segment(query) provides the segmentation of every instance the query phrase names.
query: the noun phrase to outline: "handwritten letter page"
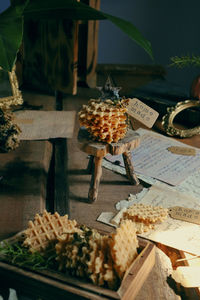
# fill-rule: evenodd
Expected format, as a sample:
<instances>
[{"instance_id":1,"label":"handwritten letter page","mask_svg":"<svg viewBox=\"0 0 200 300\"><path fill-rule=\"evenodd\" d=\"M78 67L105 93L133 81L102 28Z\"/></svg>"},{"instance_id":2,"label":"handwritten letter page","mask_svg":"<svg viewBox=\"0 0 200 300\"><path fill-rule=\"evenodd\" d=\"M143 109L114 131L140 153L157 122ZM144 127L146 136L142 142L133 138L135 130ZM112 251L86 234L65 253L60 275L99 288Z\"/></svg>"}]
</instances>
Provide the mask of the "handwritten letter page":
<instances>
[{"instance_id":1,"label":"handwritten letter page","mask_svg":"<svg viewBox=\"0 0 200 300\"><path fill-rule=\"evenodd\" d=\"M159 134L143 129L136 130L141 136L141 142L140 146L132 151L132 159L134 167L136 173L152 177L167 183L175 186L181 182L186 178L198 170L200 170L200 150L195 148L196 150L196 156L190 156L175 154L168 151L168 148L172 146L181 146L193 148L171 138L165 137ZM117 161L120 165L124 167L122 155L114 156L108 154L105 158L114 163Z\"/></svg>"}]
</instances>

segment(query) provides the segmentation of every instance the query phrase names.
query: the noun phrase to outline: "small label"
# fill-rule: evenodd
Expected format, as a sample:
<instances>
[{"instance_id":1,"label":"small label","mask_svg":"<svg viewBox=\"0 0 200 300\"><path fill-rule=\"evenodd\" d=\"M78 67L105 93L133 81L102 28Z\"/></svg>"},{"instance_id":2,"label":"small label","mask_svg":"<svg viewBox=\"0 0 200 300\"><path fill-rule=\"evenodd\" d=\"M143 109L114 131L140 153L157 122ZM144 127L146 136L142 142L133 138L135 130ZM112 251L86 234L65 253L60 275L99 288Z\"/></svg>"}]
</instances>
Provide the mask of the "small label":
<instances>
[{"instance_id":1,"label":"small label","mask_svg":"<svg viewBox=\"0 0 200 300\"><path fill-rule=\"evenodd\" d=\"M14 121L18 124L32 124L33 123L33 119L26 119L14 118Z\"/></svg>"},{"instance_id":2,"label":"small label","mask_svg":"<svg viewBox=\"0 0 200 300\"><path fill-rule=\"evenodd\" d=\"M172 218L180 220L185 221L192 223L199 224L200 226L200 210L191 209L177 206L175 207L173 207L169 208L169 214Z\"/></svg>"},{"instance_id":3,"label":"small label","mask_svg":"<svg viewBox=\"0 0 200 300\"><path fill-rule=\"evenodd\" d=\"M140 122L145 125L149 128L151 128L155 122L158 117L159 113L136 98L131 98L133 99L129 99L129 103L127 107L128 111L128 114Z\"/></svg>"},{"instance_id":4,"label":"small label","mask_svg":"<svg viewBox=\"0 0 200 300\"><path fill-rule=\"evenodd\" d=\"M166 149L172 153L180 155L195 156L196 154L196 149L192 148L184 147L176 146L173 146L169 147Z\"/></svg>"}]
</instances>

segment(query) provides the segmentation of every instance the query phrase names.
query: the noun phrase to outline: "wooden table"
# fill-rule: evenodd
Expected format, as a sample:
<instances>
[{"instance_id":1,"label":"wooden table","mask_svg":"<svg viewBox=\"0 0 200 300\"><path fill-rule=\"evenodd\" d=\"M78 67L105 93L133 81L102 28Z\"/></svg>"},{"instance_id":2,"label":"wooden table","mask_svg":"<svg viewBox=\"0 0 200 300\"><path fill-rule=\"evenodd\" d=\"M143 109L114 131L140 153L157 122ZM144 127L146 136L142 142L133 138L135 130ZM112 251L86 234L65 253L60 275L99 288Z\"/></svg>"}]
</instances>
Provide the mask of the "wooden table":
<instances>
[{"instance_id":1,"label":"wooden table","mask_svg":"<svg viewBox=\"0 0 200 300\"><path fill-rule=\"evenodd\" d=\"M66 213L68 208L67 193L67 181L66 177L67 159L67 139L62 138L57 139L30 141L21 141L19 147L14 151L0 154L0 176L3 176L0 182L0 239L6 238L26 228L29 220L33 218L36 213L41 213L45 208L51 211L58 210L61 214ZM25 108L30 109L55 110L56 106L56 99L54 96L40 95L41 94L23 92L24 101L29 103ZM69 138L73 135L74 113L69 111L66 122L69 122L69 131L66 133Z\"/></svg>"},{"instance_id":2,"label":"wooden table","mask_svg":"<svg viewBox=\"0 0 200 300\"><path fill-rule=\"evenodd\" d=\"M126 199L128 195L140 192L146 184L141 181L139 185L131 185L128 179L124 176L114 173L110 170L104 169L104 176L102 178L97 201L93 203L88 203L88 199L87 197L90 184L90 176L86 170L88 162L87 154L79 149L77 138L79 127L78 119L77 118L73 138L68 140L67 147L68 154L66 174L67 178L68 202L68 211L70 218L75 219L80 223L96 228L103 231L110 232L113 230L111 227L96 221L97 218L102 211L107 211L116 212L115 205L119 200ZM149 276L146 280L136 298L136 300L142 300L146 299L151 300L159 299L174 300L181 299L180 293L184 294L185 299L200 299L195 289L185 291L175 287L172 289L168 283L167 273L167 269L163 261L163 257L157 253L156 258L156 263ZM95 90L92 90L81 88L76 96L66 96L64 99L63 110L74 110L79 111L82 104L84 104L91 98L98 97L99 93ZM187 143L196 146L200 146L200 136L193 137L195 138L183 140ZM171 257L175 257L178 255L174 249L170 249L165 247L160 247ZM5 275L4 279L7 284L12 281L9 273ZM38 195L37 208L42 209L41 204L43 201ZM4 230L6 230L6 226L9 227L9 223L4 218ZM32 215L36 212L36 208L30 208L30 215ZM161 130L158 122L154 127L155 130ZM12 227L17 223L17 219L14 218ZM20 207L24 207L25 199ZM134 122L135 130L138 124ZM14 195L16 196L17 190L15 190ZM16 231L22 227L21 224ZM34 289L38 289L37 284ZM48 294L48 289L44 292ZM11 217L15 214L12 212ZM22 212L23 219L25 217ZM11 189L9 194L12 194ZM40 182L40 178L37 177Z\"/></svg>"},{"instance_id":3,"label":"wooden table","mask_svg":"<svg viewBox=\"0 0 200 300\"><path fill-rule=\"evenodd\" d=\"M88 192L90 184L90 176L87 171L88 159L87 153L80 151L77 139L79 128L78 116L75 128L75 137L68 142L68 147L70 158L68 166L69 192L69 213L71 218L78 220L78 222L98 229L104 231L110 232L114 229L106 225L96 221L101 212L105 211L116 212L115 205L119 200L126 199L130 193L133 194L140 192L145 187L147 187L142 180L138 186L131 185L127 177L115 173L106 169L103 170L103 175L99 189L98 198L96 202L92 203L88 203ZM156 262L154 267L135 300L142 300L146 299L150 300L161 299L180 300L182 295L183 299L199 299L198 291L191 289L186 290L175 287L171 288L167 281L167 268L163 262L163 258L157 254L156 257ZM79 89L79 94L73 97L73 102L71 96L66 96L64 100L64 109L69 110L73 109L79 111L82 104L86 104L89 99L92 98L98 97L98 92L94 90ZM186 143L200 148L200 136L196 136L189 139L184 139L185 144ZM170 249L162 245L162 251L165 248L165 252L175 259L181 255L181 254L174 249ZM159 132L163 132L158 119L153 129ZM136 129L142 125L135 121L133 123L134 129Z\"/></svg>"}]
</instances>

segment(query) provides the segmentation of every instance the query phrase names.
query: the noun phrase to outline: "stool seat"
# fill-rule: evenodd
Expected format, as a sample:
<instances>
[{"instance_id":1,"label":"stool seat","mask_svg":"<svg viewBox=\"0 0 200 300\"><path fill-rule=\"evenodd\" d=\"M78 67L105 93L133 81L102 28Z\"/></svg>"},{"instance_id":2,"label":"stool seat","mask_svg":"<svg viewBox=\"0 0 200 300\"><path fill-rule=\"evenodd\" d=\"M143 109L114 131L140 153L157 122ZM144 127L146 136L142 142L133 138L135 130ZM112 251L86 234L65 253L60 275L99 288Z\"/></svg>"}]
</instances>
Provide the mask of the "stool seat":
<instances>
[{"instance_id":1,"label":"stool seat","mask_svg":"<svg viewBox=\"0 0 200 300\"><path fill-rule=\"evenodd\" d=\"M129 129L125 137L116 143L112 143L110 144L101 142L97 142L92 140L89 133L86 129L82 127L79 131L78 136L78 143L80 150L90 155L90 160L87 168L88 172L92 174L88 196L89 203L96 201L98 194L98 190L102 173L102 160L105 155L109 153L112 155L117 155L122 154L125 166L127 176L131 183L131 184L138 185L139 181L134 171L130 151L139 146L140 142L140 138L139 134L134 131Z\"/></svg>"}]
</instances>

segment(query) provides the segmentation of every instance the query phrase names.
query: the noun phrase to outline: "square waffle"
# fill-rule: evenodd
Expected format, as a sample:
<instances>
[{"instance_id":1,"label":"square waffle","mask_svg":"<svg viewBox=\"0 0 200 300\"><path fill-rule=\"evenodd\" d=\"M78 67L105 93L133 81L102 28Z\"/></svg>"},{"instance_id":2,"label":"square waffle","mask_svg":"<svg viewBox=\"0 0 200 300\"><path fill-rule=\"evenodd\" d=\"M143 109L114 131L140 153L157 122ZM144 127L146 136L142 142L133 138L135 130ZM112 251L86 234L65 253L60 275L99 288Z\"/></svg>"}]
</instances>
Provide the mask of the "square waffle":
<instances>
[{"instance_id":1,"label":"square waffle","mask_svg":"<svg viewBox=\"0 0 200 300\"><path fill-rule=\"evenodd\" d=\"M28 227L25 231L25 239L23 245L29 247L31 252L41 251L45 251L52 243L56 241L59 236L66 232L71 232L76 231L77 223L75 220L69 220L68 215L60 216L56 211L53 215L45 210L41 216L38 214L35 215L34 221L29 221Z\"/></svg>"}]
</instances>

